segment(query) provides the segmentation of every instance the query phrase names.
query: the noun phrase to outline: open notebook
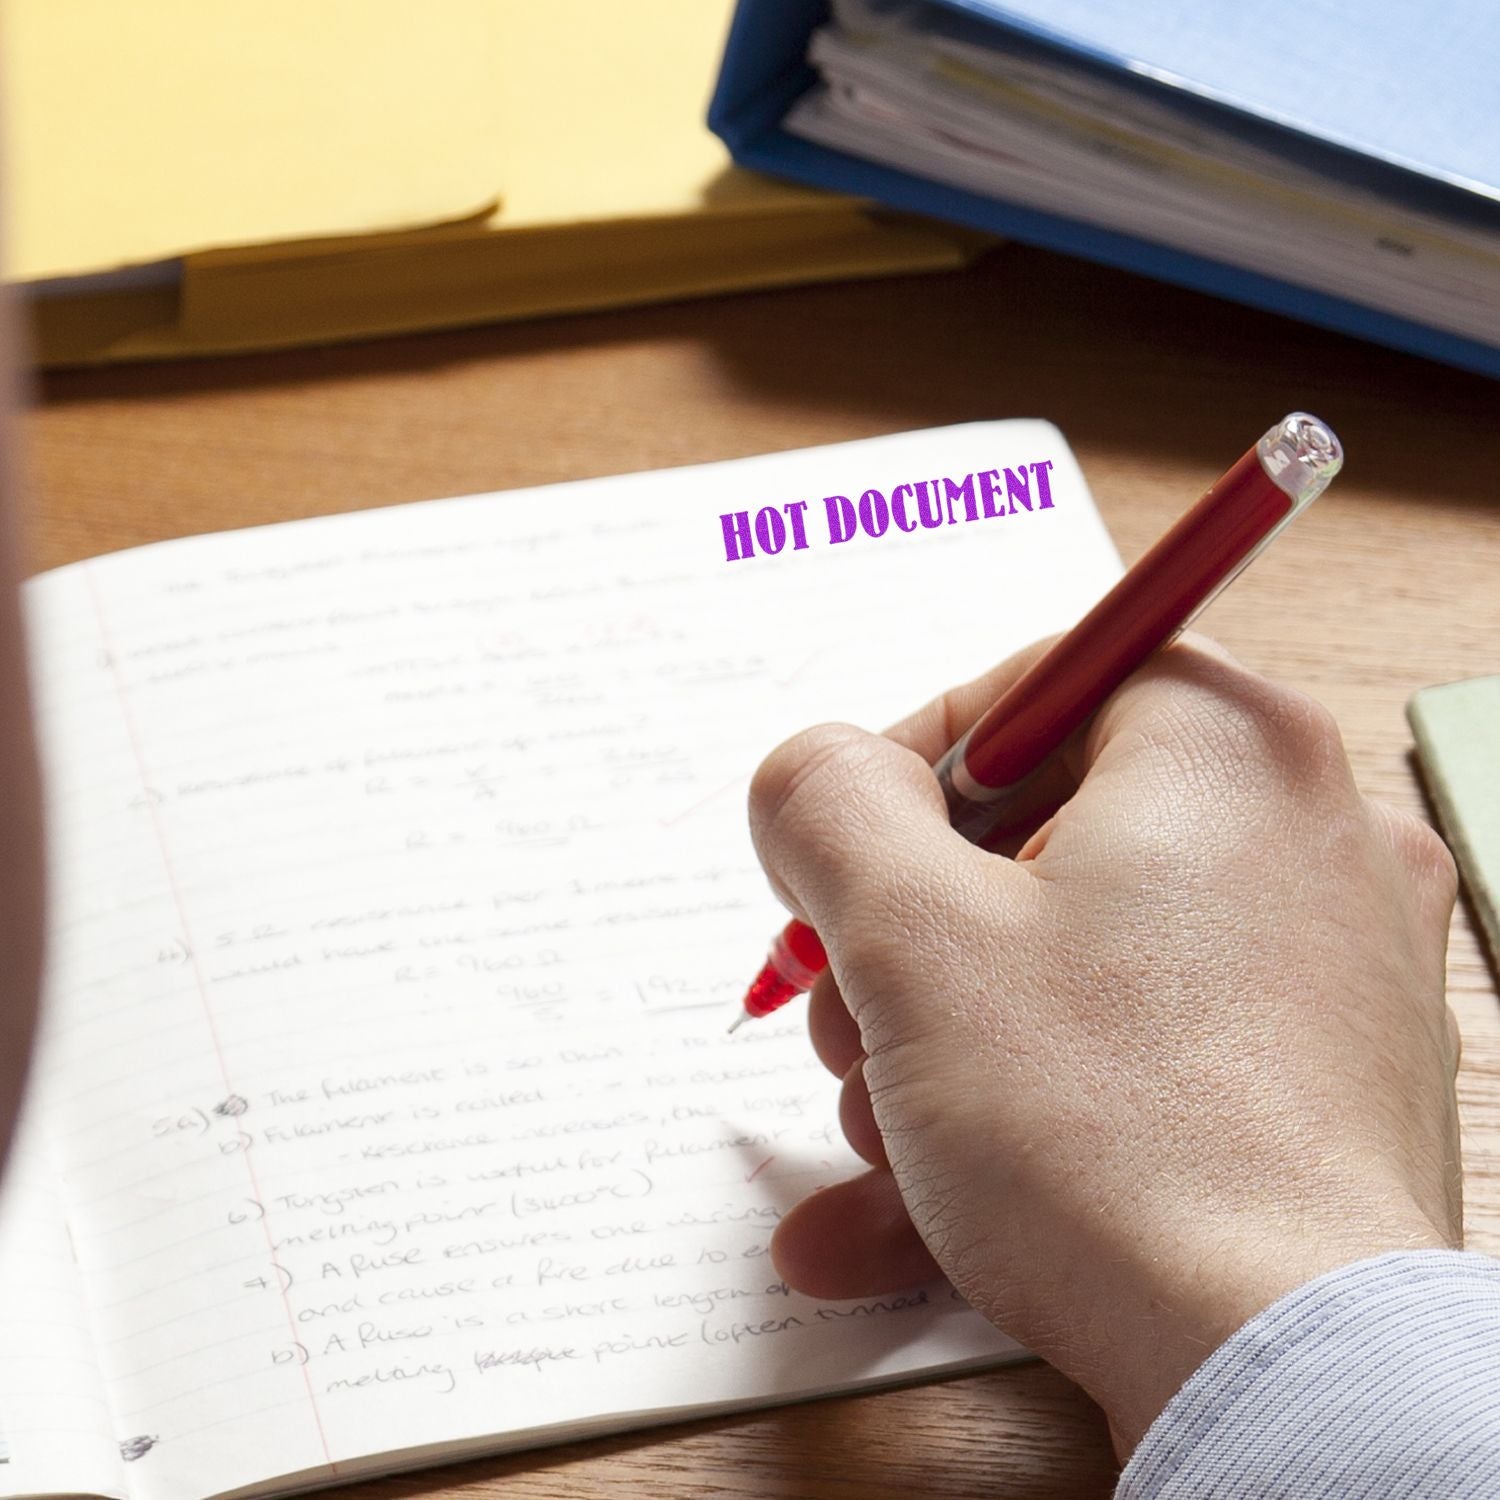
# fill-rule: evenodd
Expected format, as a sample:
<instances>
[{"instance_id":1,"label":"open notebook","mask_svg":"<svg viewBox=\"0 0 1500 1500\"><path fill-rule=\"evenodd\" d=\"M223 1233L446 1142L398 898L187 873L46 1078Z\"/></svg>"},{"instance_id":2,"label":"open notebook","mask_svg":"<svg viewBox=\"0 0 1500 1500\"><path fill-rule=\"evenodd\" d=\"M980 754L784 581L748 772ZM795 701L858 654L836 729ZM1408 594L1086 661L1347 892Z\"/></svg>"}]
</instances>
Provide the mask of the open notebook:
<instances>
[{"instance_id":1,"label":"open notebook","mask_svg":"<svg viewBox=\"0 0 1500 1500\"><path fill-rule=\"evenodd\" d=\"M1045 422L977 424L721 464L389 509L165 543L60 569L26 585L52 814L53 912L46 1030L0 1220L0 1494L75 1493L154 1500L279 1491L717 1410L807 1397L1015 1358L1018 1350L941 1285L856 1303L821 1303L786 1291L765 1252L778 1215L812 1189L859 1168L836 1128L836 1087L806 1045L800 1007L727 1037L724 1027L780 916L752 856L742 805L751 769L780 736L821 718L881 725L1029 639L1068 625L1118 576L1117 558L1062 437ZM814 529L823 496L1050 460L1051 507L830 546ZM720 513L810 499L807 549L726 563Z\"/></svg>"}]
</instances>

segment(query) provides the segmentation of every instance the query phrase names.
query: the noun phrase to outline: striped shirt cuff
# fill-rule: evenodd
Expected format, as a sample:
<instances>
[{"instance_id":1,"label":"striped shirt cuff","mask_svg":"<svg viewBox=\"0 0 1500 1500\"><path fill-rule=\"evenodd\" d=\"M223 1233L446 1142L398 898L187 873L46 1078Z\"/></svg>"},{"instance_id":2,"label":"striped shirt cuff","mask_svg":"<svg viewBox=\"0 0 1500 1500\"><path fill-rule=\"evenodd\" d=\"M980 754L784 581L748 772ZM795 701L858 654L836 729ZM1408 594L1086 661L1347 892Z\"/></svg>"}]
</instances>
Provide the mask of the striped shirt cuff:
<instances>
[{"instance_id":1,"label":"striped shirt cuff","mask_svg":"<svg viewBox=\"0 0 1500 1500\"><path fill-rule=\"evenodd\" d=\"M1297 1288L1255 1317L1210 1356L1154 1422L1121 1476L1115 1500L1260 1500L1327 1500L1470 1499L1500 1497L1500 1262L1479 1254L1447 1250L1390 1253L1340 1268Z\"/></svg>"}]
</instances>

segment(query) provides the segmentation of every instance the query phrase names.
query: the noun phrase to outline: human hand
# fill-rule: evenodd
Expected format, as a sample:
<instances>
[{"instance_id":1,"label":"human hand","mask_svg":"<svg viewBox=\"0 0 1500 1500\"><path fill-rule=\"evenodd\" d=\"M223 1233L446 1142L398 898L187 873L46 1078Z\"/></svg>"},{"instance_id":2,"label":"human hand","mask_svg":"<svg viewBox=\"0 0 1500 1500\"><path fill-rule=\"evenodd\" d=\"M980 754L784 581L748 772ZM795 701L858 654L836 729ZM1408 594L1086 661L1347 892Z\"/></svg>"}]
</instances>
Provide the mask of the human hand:
<instances>
[{"instance_id":1,"label":"human hand","mask_svg":"<svg viewBox=\"0 0 1500 1500\"><path fill-rule=\"evenodd\" d=\"M843 1079L842 1128L871 1171L806 1198L779 1225L771 1250L790 1285L821 1298L865 1296L944 1275L982 1313L1083 1386L1105 1409L1122 1460L1186 1378L1235 1329L1286 1292L1333 1267L1391 1249L1457 1246L1462 1235L1455 1091L1458 1032L1444 1001L1444 950L1457 879L1445 847L1424 824L1358 794L1333 719L1309 699L1259 678L1206 643L1180 642L1160 653L1115 694L1065 755L1078 790L1012 859L980 851L951 830L930 765L1022 671L1034 651L935 702L882 737L839 725L808 730L774 751L751 787L751 824L760 858L789 908L817 928L831 959L810 1000L811 1039L822 1061Z\"/></svg>"}]
</instances>

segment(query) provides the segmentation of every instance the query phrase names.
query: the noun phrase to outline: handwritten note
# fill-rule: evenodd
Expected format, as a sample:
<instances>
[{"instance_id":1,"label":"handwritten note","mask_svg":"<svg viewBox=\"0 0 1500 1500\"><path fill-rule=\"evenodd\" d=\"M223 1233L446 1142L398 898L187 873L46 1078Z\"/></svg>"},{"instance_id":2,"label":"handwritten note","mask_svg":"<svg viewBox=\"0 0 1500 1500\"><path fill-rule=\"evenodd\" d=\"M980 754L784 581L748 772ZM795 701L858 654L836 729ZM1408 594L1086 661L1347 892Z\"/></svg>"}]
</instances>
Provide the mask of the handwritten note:
<instances>
[{"instance_id":1,"label":"handwritten note","mask_svg":"<svg viewBox=\"0 0 1500 1500\"><path fill-rule=\"evenodd\" d=\"M125 1480L115 1441L107 1392L98 1359L82 1277L72 1255L56 1175L34 1111L29 1111L11 1148L0 1198L0 1493L29 1495L79 1493L124 1498Z\"/></svg>"},{"instance_id":2,"label":"handwritten note","mask_svg":"<svg viewBox=\"0 0 1500 1500\"><path fill-rule=\"evenodd\" d=\"M164 1500L357 1473L994 1360L1013 1348L942 1286L853 1303L816 1303L781 1284L766 1251L775 1222L801 1195L859 1169L836 1128L836 1087L806 1046L800 1012L725 1036L731 1009L778 919L744 830L744 788L763 752L801 724L841 716L877 727L1025 641L1067 625L1113 580L1119 566L1069 453L1045 423L993 423L701 468L388 510L160 545L61 570L29 585L51 790L55 901L49 1027L36 1089L108 1409L100 1429L120 1455L112 1493ZM1022 452L1054 459L1052 511L878 546L862 542L738 570L712 557L718 514L768 495L856 493L896 475L992 469Z\"/></svg>"}]
</instances>

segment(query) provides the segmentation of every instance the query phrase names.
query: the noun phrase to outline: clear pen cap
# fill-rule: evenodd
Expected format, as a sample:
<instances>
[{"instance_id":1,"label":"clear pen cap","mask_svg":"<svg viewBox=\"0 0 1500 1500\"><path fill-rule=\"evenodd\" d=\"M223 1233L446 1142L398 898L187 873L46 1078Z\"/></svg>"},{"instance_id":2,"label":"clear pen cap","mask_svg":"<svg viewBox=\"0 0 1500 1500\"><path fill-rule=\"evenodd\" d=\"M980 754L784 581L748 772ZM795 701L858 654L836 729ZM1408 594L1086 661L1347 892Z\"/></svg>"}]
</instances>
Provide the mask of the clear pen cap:
<instances>
[{"instance_id":1,"label":"clear pen cap","mask_svg":"<svg viewBox=\"0 0 1500 1500\"><path fill-rule=\"evenodd\" d=\"M1284 418L1265 434L1256 445L1257 455L1266 474L1294 503L1293 514L1299 512L1319 496L1343 466L1343 451L1339 441L1328 427L1316 417L1304 412L1294 412Z\"/></svg>"},{"instance_id":2,"label":"clear pen cap","mask_svg":"<svg viewBox=\"0 0 1500 1500\"><path fill-rule=\"evenodd\" d=\"M1293 412L1281 420L1260 439L1254 448L1263 472L1291 502L1286 512L1210 591L1189 614L1172 638L1186 629L1271 542L1323 492L1342 467L1343 449L1331 430L1317 418L1305 412Z\"/></svg>"}]
</instances>

